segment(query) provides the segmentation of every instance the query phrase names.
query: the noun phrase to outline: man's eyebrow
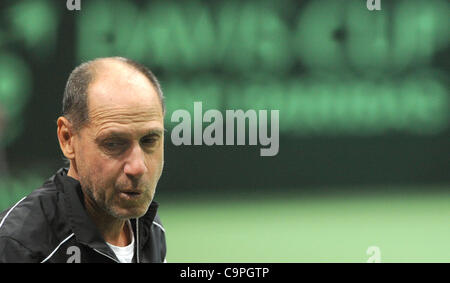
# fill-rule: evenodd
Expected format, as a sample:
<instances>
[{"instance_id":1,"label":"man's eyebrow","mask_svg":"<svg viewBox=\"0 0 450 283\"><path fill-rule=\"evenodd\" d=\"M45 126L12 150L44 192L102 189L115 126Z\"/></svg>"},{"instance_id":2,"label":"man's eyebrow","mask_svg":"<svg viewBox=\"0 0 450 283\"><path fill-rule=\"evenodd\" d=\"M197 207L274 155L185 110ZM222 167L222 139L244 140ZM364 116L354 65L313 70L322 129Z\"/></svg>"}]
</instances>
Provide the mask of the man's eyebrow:
<instances>
[{"instance_id":1,"label":"man's eyebrow","mask_svg":"<svg viewBox=\"0 0 450 283\"><path fill-rule=\"evenodd\" d=\"M129 137L129 134L123 132L113 131L106 131L102 132L95 137L95 141L98 143L108 139L121 138L125 138Z\"/></svg>"},{"instance_id":2,"label":"man's eyebrow","mask_svg":"<svg viewBox=\"0 0 450 283\"><path fill-rule=\"evenodd\" d=\"M148 130L144 136L157 135L161 136L165 130L166 129L153 128L155 129L152 129Z\"/></svg>"}]
</instances>

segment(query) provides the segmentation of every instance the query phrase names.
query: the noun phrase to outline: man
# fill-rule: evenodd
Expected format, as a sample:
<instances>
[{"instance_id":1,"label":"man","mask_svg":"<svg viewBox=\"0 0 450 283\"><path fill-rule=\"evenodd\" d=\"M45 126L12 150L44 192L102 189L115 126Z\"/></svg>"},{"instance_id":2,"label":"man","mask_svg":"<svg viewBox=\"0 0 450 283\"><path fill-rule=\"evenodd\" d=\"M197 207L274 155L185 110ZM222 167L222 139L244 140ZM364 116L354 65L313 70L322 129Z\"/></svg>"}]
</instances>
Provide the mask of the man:
<instances>
[{"instance_id":1,"label":"man","mask_svg":"<svg viewBox=\"0 0 450 283\"><path fill-rule=\"evenodd\" d=\"M164 102L161 89L155 76L143 66L131 60L119 57L97 59L80 65L71 73L66 86L63 101L63 115L57 119L57 135L62 152L70 162L69 170L62 168L39 188L10 208L0 214L0 262L164 262L166 253L165 231L156 212L158 204L152 201L158 181L163 170L164 118Z\"/></svg>"}]
</instances>

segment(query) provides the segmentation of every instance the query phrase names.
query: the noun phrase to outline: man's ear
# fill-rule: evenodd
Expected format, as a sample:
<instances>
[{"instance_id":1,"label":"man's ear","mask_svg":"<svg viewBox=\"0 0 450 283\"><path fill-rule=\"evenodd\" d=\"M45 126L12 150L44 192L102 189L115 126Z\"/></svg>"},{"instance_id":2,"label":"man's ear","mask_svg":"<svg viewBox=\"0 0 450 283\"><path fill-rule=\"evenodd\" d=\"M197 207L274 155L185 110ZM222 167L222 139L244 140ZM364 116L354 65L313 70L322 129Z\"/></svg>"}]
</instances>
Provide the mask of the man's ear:
<instances>
[{"instance_id":1,"label":"man's ear","mask_svg":"<svg viewBox=\"0 0 450 283\"><path fill-rule=\"evenodd\" d=\"M74 143L73 142L74 134L72 130L72 125L68 119L62 116L58 118L57 123L57 136L59 141L60 147L65 157L70 160L74 159L75 155Z\"/></svg>"}]
</instances>

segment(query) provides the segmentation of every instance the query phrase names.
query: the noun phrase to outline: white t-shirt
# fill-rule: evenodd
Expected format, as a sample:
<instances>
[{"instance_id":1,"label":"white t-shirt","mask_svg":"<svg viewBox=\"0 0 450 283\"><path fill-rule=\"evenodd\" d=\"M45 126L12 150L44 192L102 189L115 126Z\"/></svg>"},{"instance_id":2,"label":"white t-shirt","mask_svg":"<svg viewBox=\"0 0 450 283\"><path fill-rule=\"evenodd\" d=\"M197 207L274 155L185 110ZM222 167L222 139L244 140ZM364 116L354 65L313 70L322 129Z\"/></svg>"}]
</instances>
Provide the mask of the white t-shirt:
<instances>
[{"instance_id":1,"label":"white t-shirt","mask_svg":"<svg viewBox=\"0 0 450 283\"><path fill-rule=\"evenodd\" d=\"M135 243L133 229L132 231L131 222L127 221L129 229L131 236L132 242L128 245L124 247L116 246L106 242L108 246L112 249L121 263L131 263L134 255L134 247Z\"/></svg>"}]
</instances>

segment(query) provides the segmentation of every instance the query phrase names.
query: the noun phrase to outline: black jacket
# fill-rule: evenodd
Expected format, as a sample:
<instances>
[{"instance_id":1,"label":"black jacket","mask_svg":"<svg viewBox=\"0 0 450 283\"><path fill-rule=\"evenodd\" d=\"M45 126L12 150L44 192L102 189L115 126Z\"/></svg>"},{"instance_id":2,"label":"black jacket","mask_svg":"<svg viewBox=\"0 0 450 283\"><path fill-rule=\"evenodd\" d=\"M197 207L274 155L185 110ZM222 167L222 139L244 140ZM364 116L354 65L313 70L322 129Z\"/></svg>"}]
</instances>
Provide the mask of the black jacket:
<instances>
[{"instance_id":1,"label":"black jacket","mask_svg":"<svg viewBox=\"0 0 450 283\"><path fill-rule=\"evenodd\" d=\"M10 208L0 213L0 262L118 262L116 255L105 242L95 225L85 210L82 190L79 182L67 175L67 169L62 168L53 176L45 182L43 186L22 199ZM135 250L133 262L164 262L166 254L165 232L157 213L158 203L152 202L146 214L138 219L131 219L135 240Z\"/></svg>"}]
</instances>

